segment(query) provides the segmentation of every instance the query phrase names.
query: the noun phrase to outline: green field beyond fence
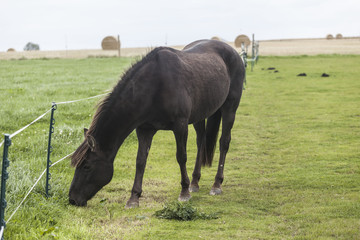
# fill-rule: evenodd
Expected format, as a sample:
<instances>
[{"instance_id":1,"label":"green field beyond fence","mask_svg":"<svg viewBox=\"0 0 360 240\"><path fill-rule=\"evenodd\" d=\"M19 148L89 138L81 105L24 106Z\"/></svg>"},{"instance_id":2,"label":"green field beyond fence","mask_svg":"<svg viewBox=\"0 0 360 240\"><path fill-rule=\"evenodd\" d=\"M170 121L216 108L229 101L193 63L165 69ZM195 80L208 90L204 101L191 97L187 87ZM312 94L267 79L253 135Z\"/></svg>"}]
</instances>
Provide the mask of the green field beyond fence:
<instances>
[{"instance_id":1,"label":"green field beyond fence","mask_svg":"<svg viewBox=\"0 0 360 240\"><path fill-rule=\"evenodd\" d=\"M7 225L5 231L5 239L360 239L360 56L332 56L262 57L252 72L247 71L247 84L237 115L232 134L232 140L225 167L225 176L222 196L210 196L209 192L216 172L216 167L203 169L200 184L200 192L192 194L191 205L207 214L217 213L218 219L186 221L159 219L154 216L155 212L163 208L165 204L176 200L180 191L180 170L175 158L175 141L172 133L163 131L155 135L144 178L143 196L140 200L140 208L125 210L124 206L130 194L135 172L135 159L137 151L137 140L135 134L131 134L120 149L115 162L114 179L89 202L87 207L75 207L68 204L68 191L74 171L67 159L52 168L50 197L46 199L44 190L45 178L37 186ZM104 93L116 84L121 74L135 60L128 58L90 58L81 60L62 60L56 59L0 61L0 134L12 133L51 108L51 101L59 102L90 97ZM10 162L6 196L7 204L5 221L11 214L46 166L49 114L43 119L12 139L9 155ZM55 115L56 123L52 141L53 151L51 155L53 162L74 151L83 139L83 128L88 127L99 99L91 99L87 101L58 106ZM188 156L188 171L191 176L196 155L195 132L189 125ZM320 77L324 72L330 77ZM296 75L306 73L303 77Z\"/></svg>"}]
</instances>

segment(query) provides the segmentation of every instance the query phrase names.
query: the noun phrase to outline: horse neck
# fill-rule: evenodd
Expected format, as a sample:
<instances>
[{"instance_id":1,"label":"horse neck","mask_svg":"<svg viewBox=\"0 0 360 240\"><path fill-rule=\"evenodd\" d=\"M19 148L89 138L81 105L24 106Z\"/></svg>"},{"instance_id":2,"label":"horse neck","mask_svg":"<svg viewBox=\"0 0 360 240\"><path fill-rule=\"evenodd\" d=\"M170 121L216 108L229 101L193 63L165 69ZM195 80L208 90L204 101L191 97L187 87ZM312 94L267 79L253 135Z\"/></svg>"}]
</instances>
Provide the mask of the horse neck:
<instances>
[{"instance_id":1,"label":"horse neck","mask_svg":"<svg viewBox=\"0 0 360 240\"><path fill-rule=\"evenodd\" d=\"M127 137L136 127L136 116L134 116L131 107L127 104L121 102L117 102L110 108L114 109L108 109L101 117L101 121L98 122L96 129L93 136L102 151L106 152L110 159L114 159L118 150L124 141Z\"/></svg>"},{"instance_id":2,"label":"horse neck","mask_svg":"<svg viewBox=\"0 0 360 240\"><path fill-rule=\"evenodd\" d=\"M106 110L102 112L101 121L99 121L96 127L96 135L94 137L100 146L100 148L105 150L111 153L111 157L115 157L118 150L128 135L137 127L142 124L145 113L148 110L141 105L145 102L144 97L148 97L152 94L134 94L140 91L137 87L137 83L141 82L141 87L143 84L142 82L144 69L146 69L146 65L142 64L139 62L128 71L117 85L107 100L104 104Z\"/></svg>"}]
</instances>

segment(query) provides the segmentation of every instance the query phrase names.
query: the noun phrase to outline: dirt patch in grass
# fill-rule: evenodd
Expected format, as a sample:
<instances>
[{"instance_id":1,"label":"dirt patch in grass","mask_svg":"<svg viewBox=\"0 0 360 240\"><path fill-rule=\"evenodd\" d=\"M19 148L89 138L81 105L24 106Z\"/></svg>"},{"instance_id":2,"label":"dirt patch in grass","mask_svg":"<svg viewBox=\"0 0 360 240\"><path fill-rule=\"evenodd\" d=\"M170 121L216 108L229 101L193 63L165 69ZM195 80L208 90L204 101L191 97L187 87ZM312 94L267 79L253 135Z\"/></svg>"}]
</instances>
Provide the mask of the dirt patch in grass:
<instances>
[{"instance_id":1,"label":"dirt patch in grass","mask_svg":"<svg viewBox=\"0 0 360 240\"><path fill-rule=\"evenodd\" d=\"M148 216L137 215L132 217L123 217L114 219L106 220L100 220L94 224L95 235L99 238L96 239L126 239L126 236L130 236L134 233L141 230L151 222Z\"/></svg>"}]
</instances>

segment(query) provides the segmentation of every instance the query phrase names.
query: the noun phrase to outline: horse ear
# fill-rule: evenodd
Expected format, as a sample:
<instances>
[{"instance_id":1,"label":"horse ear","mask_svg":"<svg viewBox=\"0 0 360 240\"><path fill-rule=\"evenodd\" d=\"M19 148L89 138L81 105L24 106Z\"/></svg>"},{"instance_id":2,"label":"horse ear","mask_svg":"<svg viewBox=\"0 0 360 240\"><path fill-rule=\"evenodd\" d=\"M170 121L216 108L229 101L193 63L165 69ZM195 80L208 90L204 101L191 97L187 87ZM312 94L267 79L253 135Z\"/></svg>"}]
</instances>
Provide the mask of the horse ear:
<instances>
[{"instance_id":1,"label":"horse ear","mask_svg":"<svg viewBox=\"0 0 360 240\"><path fill-rule=\"evenodd\" d=\"M90 135L87 135L86 138L88 144L92 152L95 152L96 148L96 141L94 137Z\"/></svg>"},{"instance_id":2,"label":"horse ear","mask_svg":"<svg viewBox=\"0 0 360 240\"><path fill-rule=\"evenodd\" d=\"M84 136L86 139L86 135L88 131L88 129L87 128L84 128Z\"/></svg>"}]
</instances>

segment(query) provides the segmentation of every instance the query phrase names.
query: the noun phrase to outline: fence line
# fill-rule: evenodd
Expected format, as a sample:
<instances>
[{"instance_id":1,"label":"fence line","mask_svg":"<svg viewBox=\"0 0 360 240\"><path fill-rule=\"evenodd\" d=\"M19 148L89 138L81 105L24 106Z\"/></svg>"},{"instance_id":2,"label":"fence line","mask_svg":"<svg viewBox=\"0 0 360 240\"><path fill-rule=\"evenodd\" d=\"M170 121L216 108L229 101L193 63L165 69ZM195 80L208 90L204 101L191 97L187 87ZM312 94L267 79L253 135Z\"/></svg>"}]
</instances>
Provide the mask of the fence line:
<instances>
[{"instance_id":1,"label":"fence line","mask_svg":"<svg viewBox=\"0 0 360 240\"><path fill-rule=\"evenodd\" d=\"M56 165L60 162L67 158L75 152L72 152L59 160L52 164L51 165L47 164L47 168L43 171L34 184L27 193L20 203L12 213L6 222L3 217L0 221L4 221L4 225L1 226L0 231L0 239L3 239L3 236L5 228L5 223L8 223L19 209L33 190L43 176L49 169L51 167ZM34 120L30 123L13 133L9 135L9 139L17 135L41 119L48 113L53 110L54 110L54 105L59 105L73 103L87 100L95 98L109 94L110 91L107 91L106 93L86 98L76 100L61 102L55 104L55 102L52 103L52 108L51 108L41 115ZM0 149L2 146L5 142L5 140L0 143ZM5 197L4 196L1 200L5 201ZM6 204L4 204L4 209L6 206ZM50 127L50 131L52 131L51 129ZM53 119L50 120L53 121ZM5 193L5 188L4 191Z\"/></svg>"},{"instance_id":2,"label":"fence line","mask_svg":"<svg viewBox=\"0 0 360 240\"><path fill-rule=\"evenodd\" d=\"M10 133L10 138L11 138L17 135L41 119L48 113L53 109L51 107L50 109L30 123L22 128L11 134ZM109 93L110 92L106 92L106 93L90 97L76 100L60 102L56 103L56 105L59 105L73 103L87 100L95 98L102 96L103 96ZM0 144L0 146L1 148L4 143L4 142L3 140Z\"/></svg>"},{"instance_id":3,"label":"fence line","mask_svg":"<svg viewBox=\"0 0 360 240\"><path fill-rule=\"evenodd\" d=\"M69 154L57 161L53 164L49 167L51 167L55 166L55 165L64 160L72 155L75 151Z\"/></svg>"},{"instance_id":4,"label":"fence line","mask_svg":"<svg viewBox=\"0 0 360 240\"><path fill-rule=\"evenodd\" d=\"M9 137L11 138L17 135L29 127L33 124L35 123L44 117L47 113L51 111L51 109L50 109L43 114L38 117L30 123L27 125L23 127L15 132L11 134L10 135ZM4 141L3 140L0 144L0 148L4 143Z\"/></svg>"},{"instance_id":5,"label":"fence line","mask_svg":"<svg viewBox=\"0 0 360 240\"><path fill-rule=\"evenodd\" d=\"M102 94L87 98L80 99L76 100L61 102L56 102L56 105L66 104L73 103L81 101L88 100L94 98L95 98L106 95L110 92L105 92L107 93Z\"/></svg>"},{"instance_id":6,"label":"fence line","mask_svg":"<svg viewBox=\"0 0 360 240\"><path fill-rule=\"evenodd\" d=\"M15 136L23 131L39 120L43 118L47 113L51 111L51 109L50 109L43 114L27 125L17 131L12 134L10 134L10 138L14 137Z\"/></svg>"},{"instance_id":7,"label":"fence line","mask_svg":"<svg viewBox=\"0 0 360 240\"><path fill-rule=\"evenodd\" d=\"M255 41L255 36L253 33L252 38L252 54L251 58L248 58L247 50L247 46L245 49L245 45L243 42L241 45L241 52L239 53L245 65L245 68L247 68L248 62L251 62L251 71L253 71L254 64L257 63L259 56L259 42L257 41Z\"/></svg>"},{"instance_id":8,"label":"fence line","mask_svg":"<svg viewBox=\"0 0 360 240\"><path fill-rule=\"evenodd\" d=\"M6 222L7 223L11 220L15 213L17 212L20 207L24 202L29 195L38 183L45 173L47 169L45 169L41 174L39 177L27 193L23 199L17 207L10 216ZM72 155L75 152L72 152L59 160L50 166L51 167L55 165Z\"/></svg>"}]
</instances>

